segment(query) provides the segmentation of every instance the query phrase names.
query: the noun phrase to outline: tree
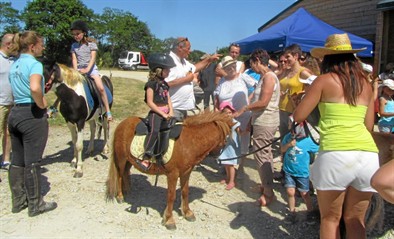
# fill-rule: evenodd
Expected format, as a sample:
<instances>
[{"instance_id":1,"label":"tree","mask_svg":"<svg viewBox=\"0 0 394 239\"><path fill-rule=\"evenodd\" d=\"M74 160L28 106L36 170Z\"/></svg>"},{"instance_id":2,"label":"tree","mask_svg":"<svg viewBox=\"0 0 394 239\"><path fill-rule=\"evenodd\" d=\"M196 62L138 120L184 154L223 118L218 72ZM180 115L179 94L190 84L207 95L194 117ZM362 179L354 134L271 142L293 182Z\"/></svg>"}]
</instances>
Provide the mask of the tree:
<instances>
[{"instance_id":1,"label":"tree","mask_svg":"<svg viewBox=\"0 0 394 239\"><path fill-rule=\"evenodd\" d=\"M117 59L121 51L128 50L145 52L145 54L149 54L151 50L151 46L153 42L158 46L157 41L153 41L154 38L151 33L146 23L140 21L133 15L129 12L110 8L104 8L103 13L98 17L98 21L96 24L98 36L104 45L106 44L110 47L113 60Z\"/></svg>"},{"instance_id":2,"label":"tree","mask_svg":"<svg viewBox=\"0 0 394 239\"><path fill-rule=\"evenodd\" d=\"M90 19L94 19L94 15L93 11L89 9L79 0L34 0L36 1L29 2L21 16L25 23L25 28L31 30L35 30L46 39L46 57L50 59L55 60L60 63L70 64L70 50L73 39L70 33L70 24L75 20L79 19L87 21L89 26Z\"/></svg>"},{"instance_id":3,"label":"tree","mask_svg":"<svg viewBox=\"0 0 394 239\"><path fill-rule=\"evenodd\" d=\"M19 11L13 8L12 7L10 2L0 2L0 31L2 36L6 33L15 33L20 31L21 27L19 26L20 20Z\"/></svg>"}]
</instances>

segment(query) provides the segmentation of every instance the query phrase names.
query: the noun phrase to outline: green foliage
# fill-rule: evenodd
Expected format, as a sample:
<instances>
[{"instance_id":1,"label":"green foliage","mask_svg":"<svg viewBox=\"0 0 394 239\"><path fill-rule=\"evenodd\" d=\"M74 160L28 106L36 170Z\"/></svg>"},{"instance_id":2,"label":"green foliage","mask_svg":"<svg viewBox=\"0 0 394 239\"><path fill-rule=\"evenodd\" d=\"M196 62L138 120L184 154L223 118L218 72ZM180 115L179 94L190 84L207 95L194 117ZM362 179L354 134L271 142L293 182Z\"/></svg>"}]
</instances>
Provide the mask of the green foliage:
<instances>
[{"instance_id":1,"label":"green foliage","mask_svg":"<svg viewBox=\"0 0 394 239\"><path fill-rule=\"evenodd\" d=\"M125 50L140 51L149 54L151 49L152 39L153 38L146 23L140 21L133 15L129 12L110 8L104 8L104 10L97 20L96 24L97 34L100 40L111 49L111 54L113 58L113 61L116 61L120 54L120 52Z\"/></svg>"},{"instance_id":2,"label":"green foliage","mask_svg":"<svg viewBox=\"0 0 394 239\"><path fill-rule=\"evenodd\" d=\"M0 35L4 35L6 33L15 33L20 31L21 27L19 26L20 20L19 12L16 9L12 8L11 3L9 2L0 2L0 30L1 34Z\"/></svg>"},{"instance_id":3,"label":"green foliage","mask_svg":"<svg viewBox=\"0 0 394 239\"><path fill-rule=\"evenodd\" d=\"M104 52L102 56L99 59L101 64L97 64L99 68L106 67L106 68L108 67L112 67L113 64L111 54L110 52Z\"/></svg>"},{"instance_id":4,"label":"green foliage","mask_svg":"<svg viewBox=\"0 0 394 239\"><path fill-rule=\"evenodd\" d=\"M96 14L85 6L81 0L35 0L33 1L28 1L27 5L21 13L11 7L11 3L7 3L0 2L0 30L5 29L9 32L15 32L20 31L19 23L25 23L25 30L33 30L38 32L45 38L46 46L45 56L50 59L67 65L71 65L71 59L70 48L74 40L70 33L70 26L73 21L78 20L85 20L89 27L89 36L96 39L99 49L96 62L99 67L115 67L121 51L127 50L143 52L147 56L154 52L169 52L173 43L177 39L172 37L163 40L157 39L150 31L146 23L142 22L130 12L117 9L108 8L104 8L102 14ZM193 62L197 62L204 52L196 50L189 55L189 60Z\"/></svg>"},{"instance_id":5,"label":"green foliage","mask_svg":"<svg viewBox=\"0 0 394 239\"><path fill-rule=\"evenodd\" d=\"M34 0L36 1L29 2L21 16L25 23L25 28L27 29L36 31L46 38L46 57L47 57L61 63L70 64L70 48L73 41L72 37L70 34L70 25L73 21L78 19L85 20L89 23L89 19L94 17L93 11L89 9L79 0L59 0L55 1L51 0Z\"/></svg>"},{"instance_id":6,"label":"green foliage","mask_svg":"<svg viewBox=\"0 0 394 239\"><path fill-rule=\"evenodd\" d=\"M188 60L191 62L196 63L200 61L200 57L205 54L205 53L199 50L196 50L192 51L189 55Z\"/></svg>"}]
</instances>

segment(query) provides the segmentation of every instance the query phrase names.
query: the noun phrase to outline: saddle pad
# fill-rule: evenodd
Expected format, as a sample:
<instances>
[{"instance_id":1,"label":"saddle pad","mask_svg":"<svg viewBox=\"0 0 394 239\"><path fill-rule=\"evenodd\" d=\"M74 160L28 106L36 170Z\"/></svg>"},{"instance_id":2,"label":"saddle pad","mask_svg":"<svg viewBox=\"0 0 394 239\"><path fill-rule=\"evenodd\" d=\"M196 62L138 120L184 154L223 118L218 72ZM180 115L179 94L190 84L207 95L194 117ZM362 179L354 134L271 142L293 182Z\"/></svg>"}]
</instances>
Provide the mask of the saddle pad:
<instances>
[{"instance_id":1,"label":"saddle pad","mask_svg":"<svg viewBox=\"0 0 394 239\"><path fill-rule=\"evenodd\" d=\"M111 93L109 88L105 85L104 84L104 88L107 96L108 102L109 104L113 103L113 97Z\"/></svg>"},{"instance_id":2,"label":"saddle pad","mask_svg":"<svg viewBox=\"0 0 394 239\"><path fill-rule=\"evenodd\" d=\"M83 84L85 92L86 98L86 100L88 104L89 109L92 110L94 106L94 100L91 92L87 82L84 82Z\"/></svg>"},{"instance_id":3,"label":"saddle pad","mask_svg":"<svg viewBox=\"0 0 394 239\"><path fill-rule=\"evenodd\" d=\"M94 95L98 94L95 92L92 92L92 90L94 91L94 88L90 88L88 84L89 84L88 81L90 81L90 83L94 84L93 80L89 79L86 80L83 84L85 92L86 98L88 105L89 109L92 110L94 106L94 102L93 93ZM108 102L110 104L112 103L113 99L113 97L111 93L109 88L105 85L104 84L104 88L107 96ZM99 97L98 95L97 97Z\"/></svg>"},{"instance_id":4,"label":"saddle pad","mask_svg":"<svg viewBox=\"0 0 394 239\"><path fill-rule=\"evenodd\" d=\"M143 153L144 155L144 147L145 135L135 135L132 141L130 148L130 153L136 158L140 158L141 160ZM169 140L169 145L167 151L163 157L163 164L164 164L168 163L172 155L174 146L174 140L172 139ZM151 162L156 163L156 159L152 158Z\"/></svg>"}]
</instances>

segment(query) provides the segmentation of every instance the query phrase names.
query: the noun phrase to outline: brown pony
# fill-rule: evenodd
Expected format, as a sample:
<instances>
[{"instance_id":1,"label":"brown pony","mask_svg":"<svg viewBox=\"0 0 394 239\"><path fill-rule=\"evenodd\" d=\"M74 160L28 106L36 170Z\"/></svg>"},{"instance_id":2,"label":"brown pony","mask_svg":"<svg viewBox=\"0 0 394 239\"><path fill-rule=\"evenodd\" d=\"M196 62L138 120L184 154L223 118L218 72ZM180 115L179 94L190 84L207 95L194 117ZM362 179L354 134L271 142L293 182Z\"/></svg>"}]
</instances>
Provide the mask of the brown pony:
<instances>
[{"instance_id":1,"label":"brown pony","mask_svg":"<svg viewBox=\"0 0 394 239\"><path fill-rule=\"evenodd\" d=\"M224 147L227 136L230 134L233 123L231 118L224 114L208 112L196 116L188 117L183 123L183 128L179 137L175 142L172 156L169 162L162 167L154 164L149 168L148 174L165 174L167 177L167 205L163 215L163 219L162 224L168 229L172 230L176 229L175 221L172 214L174 201L176 196L176 187L178 178L180 178L181 194L181 211L187 221L195 221L194 213L190 210L188 197L189 191L189 181L190 175L195 165L202 161L210 152ZM138 156L130 154L130 146L135 134L135 128L142 119L135 117L129 117L121 122L116 128L113 139L113 146L107 184L107 190L106 195L108 200L112 200L115 198L120 203L124 201L123 191L125 194L129 188L129 173L131 166L136 167L139 171L144 172L136 162Z\"/></svg>"}]
</instances>

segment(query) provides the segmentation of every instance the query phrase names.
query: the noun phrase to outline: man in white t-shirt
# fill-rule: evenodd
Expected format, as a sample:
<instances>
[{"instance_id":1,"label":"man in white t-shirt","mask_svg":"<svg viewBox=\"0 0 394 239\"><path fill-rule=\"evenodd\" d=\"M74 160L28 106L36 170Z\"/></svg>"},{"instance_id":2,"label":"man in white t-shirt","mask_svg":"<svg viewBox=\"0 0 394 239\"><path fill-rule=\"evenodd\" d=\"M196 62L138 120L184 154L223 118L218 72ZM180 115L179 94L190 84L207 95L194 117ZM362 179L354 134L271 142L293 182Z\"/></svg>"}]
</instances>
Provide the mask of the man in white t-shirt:
<instances>
[{"instance_id":1,"label":"man in white t-shirt","mask_svg":"<svg viewBox=\"0 0 394 239\"><path fill-rule=\"evenodd\" d=\"M240 50L241 50L239 45L235 43L233 43L229 46L228 51L229 49L229 56L231 56L235 61L236 59L236 72L239 73L243 73L245 70L245 66L244 62L237 60L240 55ZM225 76L226 76L226 74L224 70L222 69L222 65L223 64L219 63L217 68L216 69L217 81L221 78Z\"/></svg>"},{"instance_id":2,"label":"man in white t-shirt","mask_svg":"<svg viewBox=\"0 0 394 239\"><path fill-rule=\"evenodd\" d=\"M182 121L187 115L192 115L198 113L196 109L195 100L193 89L193 80L197 79L196 73L205 68L207 64L219 59L221 55L215 54L208 57L195 64L193 64L186 60L190 53L191 45L187 37L179 37L173 45L170 54L174 61L176 66L170 69L169 76L165 79L170 87L170 95L174 112L174 116L178 121Z\"/></svg>"}]
</instances>

